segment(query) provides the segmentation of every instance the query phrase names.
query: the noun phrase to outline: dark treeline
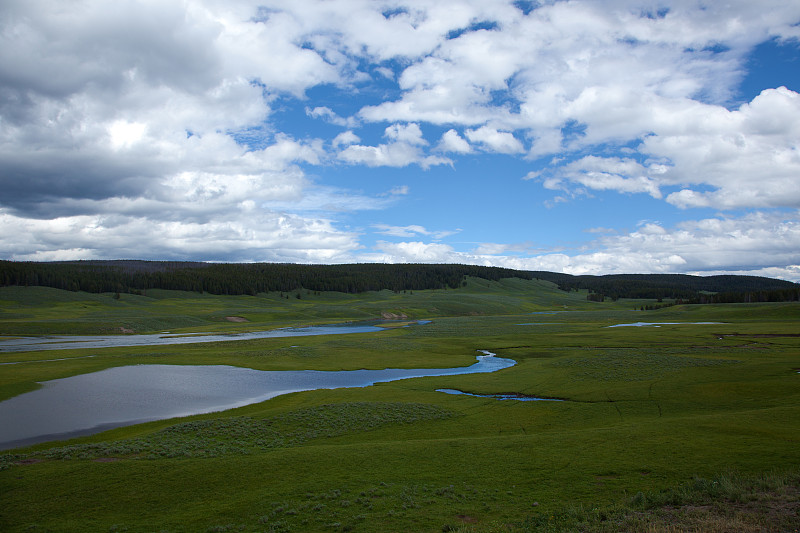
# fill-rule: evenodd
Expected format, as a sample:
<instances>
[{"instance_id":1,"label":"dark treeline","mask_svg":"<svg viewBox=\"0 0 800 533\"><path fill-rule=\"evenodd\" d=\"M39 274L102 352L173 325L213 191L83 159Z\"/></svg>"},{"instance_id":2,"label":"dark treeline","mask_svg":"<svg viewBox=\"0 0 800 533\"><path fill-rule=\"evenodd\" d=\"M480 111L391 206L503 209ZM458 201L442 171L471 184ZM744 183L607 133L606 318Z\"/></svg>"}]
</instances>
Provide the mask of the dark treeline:
<instances>
[{"instance_id":1,"label":"dark treeline","mask_svg":"<svg viewBox=\"0 0 800 533\"><path fill-rule=\"evenodd\" d=\"M495 267L446 264L396 264L305 265L265 263L245 264L185 262L127 261L12 262L0 260L0 285L44 286L73 291L100 292L139 292L151 289L182 290L226 295L255 294L265 292L289 292L301 289L316 291L331 291L354 293L387 289L396 291L453 288L460 287L466 275L491 280L513 277L531 279L530 273Z\"/></svg>"},{"instance_id":2,"label":"dark treeline","mask_svg":"<svg viewBox=\"0 0 800 533\"><path fill-rule=\"evenodd\" d=\"M673 274L628 274L597 276L586 275L576 276L547 272L530 272L534 277L556 283L561 290L568 291L585 289L591 292L589 300L602 301L605 297L614 300L621 298L650 299L660 300L671 299L683 303L735 303L793 301L800 301L800 285L787 281L763 277L726 275L710 276L696 276Z\"/></svg>"},{"instance_id":3,"label":"dark treeline","mask_svg":"<svg viewBox=\"0 0 800 533\"><path fill-rule=\"evenodd\" d=\"M0 285L45 286L72 291L130 293L140 293L149 289L179 290L228 295L253 294L265 292L289 292L301 290L357 293L387 289L395 291L458 288L467 276L496 281L503 278L539 279L555 283L564 291L589 290L589 300L629 298L659 300L666 299L682 303L719 303L793 301L800 300L800 285L787 281L755 276L706 276L647 274L632 274L597 276L577 276L541 271L531 272L492 267L450 264L373 264L311 265L260 263L246 264L158 261L118 260L106 261L27 262L0 261Z\"/></svg>"},{"instance_id":4,"label":"dark treeline","mask_svg":"<svg viewBox=\"0 0 800 533\"><path fill-rule=\"evenodd\" d=\"M778 290L768 290L737 292L733 291L729 292L710 294L700 294L696 297L690 300L684 301L678 300L677 303L742 303L775 302L800 301L800 288L795 284L795 288Z\"/></svg>"}]
</instances>

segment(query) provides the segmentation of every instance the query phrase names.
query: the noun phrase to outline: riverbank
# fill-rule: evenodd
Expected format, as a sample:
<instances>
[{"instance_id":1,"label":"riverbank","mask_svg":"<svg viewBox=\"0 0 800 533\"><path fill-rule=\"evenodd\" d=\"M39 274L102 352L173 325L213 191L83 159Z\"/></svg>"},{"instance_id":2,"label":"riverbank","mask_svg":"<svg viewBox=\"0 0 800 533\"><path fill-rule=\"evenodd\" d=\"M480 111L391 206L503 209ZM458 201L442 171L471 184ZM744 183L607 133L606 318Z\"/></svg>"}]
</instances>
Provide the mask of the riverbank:
<instances>
[{"instance_id":1,"label":"riverbank","mask_svg":"<svg viewBox=\"0 0 800 533\"><path fill-rule=\"evenodd\" d=\"M11 533L40 529L60 532L126 530L130 533L209 531L302 531L307 532L442 531L445 527L470 531L537 531L536 521L568 515L573 508L585 513L562 529L575 528L597 509L595 531L619 525L611 512L623 506L631 519L648 512L657 520L664 507L637 507L630 502L640 491L648 499L698 478L719 482L718 474L733 471L748 479L772 472L785 473L799 463L800 425L797 361L800 338L795 336L800 318L799 305L676 306L653 312L631 311L620 302L553 315L536 315L536 327L518 326L530 320L529 312L437 317L424 327L389 329L379 333L148 347L126 347L58 352L65 360L0 366L0 394L10 396L41 381L132 364L227 365L266 370L357 370L363 368L438 368L470 365L476 346L518 361L516 366L499 373L432 377L384 383L365 388L319 390L289 394L228 411L125 427L74 440L70 452L63 445L41 444L18 452L32 454L0 473L3 501L0 522ZM483 395L505 393L572 400L562 402L510 401L435 392L446 387ZM639 322L722 322L715 326L685 324L646 328L606 328L614 324ZM4 361L55 358L33 353L3 355ZM155 446L123 453L122 446L141 438ZM446 417L411 416L419 404ZM401 415L382 424L388 405L396 406ZM680 503L685 515L704 504ZM230 310L219 317L247 314ZM169 443L157 435L174 435ZM254 445L236 446L237 439Z\"/></svg>"},{"instance_id":2,"label":"riverbank","mask_svg":"<svg viewBox=\"0 0 800 533\"><path fill-rule=\"evenodd\" d=\"M93 434L119 427L153 421L223 411L266 401L277 396L310 390L366 387L379 383L415 378L496 372L513 366L515 361L485 354L470 366L453 368L328 371L262 371L222 365L142 365L115 367L101 371L42 383L41 389L0 402L0 450Z\"/></svg>"}]
</instances>

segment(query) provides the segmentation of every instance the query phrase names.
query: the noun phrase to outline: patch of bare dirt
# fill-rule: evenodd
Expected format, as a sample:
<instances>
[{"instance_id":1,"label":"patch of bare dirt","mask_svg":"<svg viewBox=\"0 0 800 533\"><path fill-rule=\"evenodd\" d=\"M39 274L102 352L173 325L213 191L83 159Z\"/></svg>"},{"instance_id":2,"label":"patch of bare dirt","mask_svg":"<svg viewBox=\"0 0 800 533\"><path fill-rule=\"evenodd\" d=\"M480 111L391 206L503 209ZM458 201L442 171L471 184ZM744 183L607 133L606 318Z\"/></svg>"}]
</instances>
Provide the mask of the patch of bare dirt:
<instances>
[{"instance_id":1,"label":"patch of bare dirt","mask_svg":"<svg viewBox=\"0 0 800 533\"><path fill-rule=\"evenodd\" d=\"M800 490L796 487L788 487L782 491L752 495L748 501L740 502L724 501L706 505L687 505L676 507L665 507L657 511L655 517L651 514L647 531L657 533L692 531L714 533L771 533L800 531Z\"/></svg>"},{"instance_id":2,"label":"patch of bare dirt","mask_svg":"<svg viewBox=\"0 0 800 533\"><path fill-rule=\"evenodd\" d=\"M226 316L225 319L230 322L239 322L237 323L245 322L249 322L246 318L238 316Z\"/></svg>"}]
</instances>

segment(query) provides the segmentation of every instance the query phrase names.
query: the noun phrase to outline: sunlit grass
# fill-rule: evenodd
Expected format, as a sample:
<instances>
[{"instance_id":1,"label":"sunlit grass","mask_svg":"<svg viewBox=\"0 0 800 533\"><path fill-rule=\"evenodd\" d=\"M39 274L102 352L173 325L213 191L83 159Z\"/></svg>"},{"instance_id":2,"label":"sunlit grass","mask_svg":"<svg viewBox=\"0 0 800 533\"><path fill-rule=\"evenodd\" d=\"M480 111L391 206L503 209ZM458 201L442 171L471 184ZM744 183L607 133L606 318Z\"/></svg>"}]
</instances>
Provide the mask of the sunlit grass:
<instances>
[{"instance_id":1,"label":"sunlit grass","mask_svg":"<svg viewBox=\"0 0 800 533\"><path fill-rule=\"evenodd\" d=\"M321 390L292 394L227 412L126 427L64 443L50 443L10 452L0 476L0 523L6 531L473 531L613 531L744 530L796 502L800 441L799 336L800 304L678 306L650 312L633 311L635 302L586 303L584 296L518 281L508 284L472 281L467 290L407 294L323 295L286 300L277 296L239 297L157 294L157 298L123 295L120 308L155 320L172 313L204 321L202 328L243 328L223 320L225 316L245 316L247 327L338 321L414 309L414 318L432 317L431 324L358 335L257 340L188 345L2 354L0 361L66 359L0 366L0 397L10 397L47 380L131 363L228 364L266 370L469 366L482 348L516 360L518 365L496 373L411 379L357 389ZM46 333L48 320L58 320L44 297L26 307L3 307L2 326L29 321ZM565 402L515 402L437 393L436 388L451 388L483 394L510 393L562 398ZM646 322L721 322L716 325L685 324L655 328L607 328L615 323ZM79 312L84 296L67 294L62 305ZM779 515L785 530L798 528L796 515ZM124 313L111 311L100 323L111 326Z\"/></svg>"}]
</instances>

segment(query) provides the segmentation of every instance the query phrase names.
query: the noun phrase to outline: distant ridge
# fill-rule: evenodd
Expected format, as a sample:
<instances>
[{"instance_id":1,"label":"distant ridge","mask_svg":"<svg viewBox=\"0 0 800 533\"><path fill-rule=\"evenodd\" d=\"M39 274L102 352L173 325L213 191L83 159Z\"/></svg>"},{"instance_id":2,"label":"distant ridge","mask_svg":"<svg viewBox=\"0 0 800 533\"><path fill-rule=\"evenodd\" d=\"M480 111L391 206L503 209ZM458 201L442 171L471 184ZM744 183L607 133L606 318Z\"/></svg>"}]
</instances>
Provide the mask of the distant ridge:
<instances>
[{"instance_id":1,"label":"distant ridge","mask_svg":"<svg viewBox=\"0 0 800 533\"><path fill-rule=\"evenodd\" d=\"M693 303L767 301L787 301L800 299L800 285L787 281L764 277L725 275L703 277L679 274L621 274L598 276L583 275L579 276L542 271L524 271L497 267L453 264L386 264L374 263L327 265L311 265L268 263L217 263L169 261L116 260L91 260L85 261L37 262L0 261L0 285L44 286L73 291L100 292L129 292L138 293L151 289L179 290L234 295L268 292L289 292L301 290L356 293L389 289L394 291L459 288L467 276L496 281L505 278L538 279L554 283L564 291L587 290L600 300L607 298L670 299Z\"/></svg>"},{"instance_id":2,"label":"distant ridge","mask_svg":"<svg viewBox=\"0 0 800 533\"><path fill-rule=\"evenodd\" d=\"M697 276L678 274L618 274L598 276L590 275L573 275L539 271L533 271L531 276L556 283L560 289L567 291L584 289L601 294L613 299L626 298L656 299L660 298L679 299L692 299L701 297L705 293L715 293L720 294L733 293L737 294L776 291L796 291L800 285L788 281L764 277L731 275Z\"/></svg>"},{"instance_id":3,"label":"distant ridge","mask_svg":"<svg viewBox=\"0 0 800 533\"><path fill-rule=\"evenodd\" d=\"M74 291L99 292L138 292L150 289L180 290L234 295L281 291L289 292L301 289L316 291L331 291L355 293L388 289L393 291L458 288L467 276L491 280L514 277L532 279L528 272L495 267L449 264L375 264L311 265L264 263L218 263L123 260L93 261L23 262L0 261L0 285L45 286Z\"/></svg>"}]
</instances>

